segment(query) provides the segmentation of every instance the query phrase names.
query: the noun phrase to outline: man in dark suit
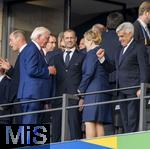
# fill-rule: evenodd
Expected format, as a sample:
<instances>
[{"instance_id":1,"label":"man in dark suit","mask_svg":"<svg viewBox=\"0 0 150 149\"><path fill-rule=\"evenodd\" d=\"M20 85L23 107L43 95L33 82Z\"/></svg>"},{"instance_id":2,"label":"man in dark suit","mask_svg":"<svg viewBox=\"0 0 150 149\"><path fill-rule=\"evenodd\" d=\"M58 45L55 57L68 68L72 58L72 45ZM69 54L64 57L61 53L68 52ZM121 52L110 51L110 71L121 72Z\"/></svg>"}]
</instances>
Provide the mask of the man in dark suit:
<instances>
[{"instance_id":1,"label":"man in dark suit","mask_svg":"<svg viewBox=\"0 0 150 149\"><path fill-rule=\"evenodd\" d=\"M117 27L116 31L119 37L119 39L123 48L119 51L116 53L115 64L117 82L117 86L120 88L133 86L140 85L140 83L147 82L149 81L149 74L148 56L146 52L146 47L142 44L135 42L133 38L134 32L134 27L131 23L127 22L125 22ZM123 102L120 103L121 111L121 115L125 132L133 132L138 130L139 118L139 101L135 100L131 101ZM129 90L125 90L119 91L119 98L122 99L127 98L131 98L136 96L140 96L140 89L133 89ZM100 49L97 53L97 55L99 58L101 63L110 71L111 71L112 65L105 59L104 54L104 49Z\"/></svg>"},{"instance_id":2,"label":"man in dark suit","mask_svg":"<svg viewBox=\"0 0 150 149\"><path fill-rule=\"evenodd\" d=\"M115 60L115 55L118 50L120 50L121 45L119 41L118 35L117 35L116 31L115 31L118 26L119 25L124 22L124 18L122 14L118 12L114 12L112 13L111 13L107 16L106 31L102 33L102 40L101 45L103 49L105 49L106 54L110 60ZM116 127L119 125L120 127L120 124L115 122L120 122L120 108L117 110L115 110L118 105L118 103L116 103L112 106L113 112L114 127L109 126L105 127L110 129L107 130L109 131L106 130L106 135L107 133L110 134L115 134L113 133L118 131L116 130L121 128ZM111 87L113 90L116 86L116 71L115 71L109 74L109 82L111 86ZM116 92L113 92L112 95L112 100L115 100L117 95L116 96Z\"/></svg>"},{"instance_id":3,"label":"man in dark suit","mask_svg":"<svg viewBox=\"0 0 150 149\"><path fill-rule=\"evenodd\" d=\"M41 49L45 47L47 42L49 38L50 32L47 28L43 27L38 27L36 28L35 28L31 35L31 40L33 41L29 43L25 48L22 53L20 57L20 79L18 93L17 98L21 101L28 101L33 99L38 100L36 99L46 98L50 97L50 92L49 92L51 83L50 85L49 78L50 74L55 74L56 72L55 68L53 67L48 66L44 57L43 57ZM40 102L33 102L35 103L23 104L22 105L22 112L27 112L32 111L39 110L42 108ZM37 120L37 114L33 114L33 115L22 116L22 124L34 124L38 123Z\"/></svg>"},{"instance_id":4,"label":"man in dark suit","mask_svg":"<svg viewBox=\"0 0 150 149\"><path fill-rule=\"evenodd\" d=\"M54 57L54 67L55 65L57 71L56 80L56 96L62 96L64 93L73 94L77 93L77 90L81 80L82 72L82 65L85 55L81 52L79 52L76 48L76 44L77 38L75 32L69 29L64 32L63 36L64 42L66 47L64 52L59 54ZM73 108L75 109L70 109L68 112L68 119L70 131L70 135L71 139L79 139L82 137L81 132L81 116L78 108ZM53 142L57 142L60 141L61 133L61 111L57 111L52 113L52 140ZM62 99L60 99L52 102L52 107L55 108L62 107ZM69 99L69 106L76 105L78 105L79 101L73 99Z\"/></svg>"},{"instance_id":5,"label":"man in dark suit","mask_svg":"<svg viewBox=\"0 0 150 149\"><path fill-rule=\"evenodd\" d=\"M150 23L150 3L149 1L145 1L140 5L139 10L139 15L138 19L134 22L134 28L135 30L134 35L134 39L139 42L143 43L147 46L150 46L150 31L148 27L148 26Z\"/></svg>"},{"instance_id":6,"label":"man in dark suit","mask_svg":"<svg viewBox=\"0 0 150 149\"><path fill-rule=\"evenodd\" d=\"M54 62L54 59L55 55L59 54L59 53L63 51L61 49L57 49L56 46L57 42L56 37L55 35L51 33L48 41L45 48L43 48L43 53L48 65L51 66L53 66ZM47 112L45 113L41 113L40 116L41 117L40 120L42 123L50 123L51 112ZM50 78L51 81L50 96L51 97L55 96L55 76L51 75ZM51 105L49 101L45 101L44 104L44 109L48 109L51 108Z\"/></svg>"},{"instance_id":7,"label":"man in dark suit","mask_svg":"<svg viewBox=\"0 0 150 149\"><path fill-rule=\"evenodd\" d=\"M0 104L10 103L9 102L9 93L10 83L10 79L5 75L5 71L4 69L0 67ZM0 107L0 115L3 115L10 114L10 109L6 106L4 107ZM10 117L6 118L1 118L0 120L0 124L9 124L11 123L10 118Z\"/></svg>"},{"instance_id":8,"label":"man in dark suit","mask_svg":"<svg viewBox=\"0 0 150 149\"><path fill-rule=\"evenodd\" d=\"M25 34L22 30L16 30L12 32L9 36L9 45L14 52L18 52L20 54L17 57L16 63L15 63L14 67L10 64L8 60L0 59L0 66L4 69L6 70L6 75L10 77L11 78L11 82L9 96L9 102L17 102L17 98L16 100L18 90L19 82L20 73L19 70L19 58L23 50L26 46L27 45L26 41ZM15 105L12 110L12 113L20 112L20 107L19 105ZM13 119L13 123L20 123L19 121L19 117L17 117Z\"/></svg>"}]
</instances>

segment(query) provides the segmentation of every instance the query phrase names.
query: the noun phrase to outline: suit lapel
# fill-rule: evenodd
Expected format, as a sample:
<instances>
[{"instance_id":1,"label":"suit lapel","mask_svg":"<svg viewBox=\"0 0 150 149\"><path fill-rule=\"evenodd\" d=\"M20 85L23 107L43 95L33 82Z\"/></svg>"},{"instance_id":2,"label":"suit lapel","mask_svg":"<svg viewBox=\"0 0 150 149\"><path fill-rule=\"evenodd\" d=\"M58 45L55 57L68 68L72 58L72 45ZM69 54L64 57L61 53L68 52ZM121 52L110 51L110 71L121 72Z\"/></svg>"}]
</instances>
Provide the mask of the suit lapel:
<instances>
[{"instance_id":1,"label":"suit lapel","mask_svg":"<svg viewBox=\"0 0 150 149\"><path fill-rule=\"evenodd\" d=\"M78 57L78 52L79 51L75 50L69 63L69 66L68 67L75 63L75 62Z\"/></svg>"},{"instance_id":2,"label":"suit lapel","mask_svg":"<svg viewBox=\"0 0 150 149\"><path fill-rule=\"evenodd\" d=\"M63 68L67 68L66 67L63 56L64 54L64 52L63 52L59 55L60 59L60 62L63 67Z\"/></svg>"},{"instance_id":3,"label":"suit lapel","mask_svg":"<svg viewBox=\"0 0 150 149\"><path fill-rule=\"evenodd\" d=\"M34 42L31 42L31 44L33 44L39 54L42 60L43 59L48 65L46 58L45 57L40 51ZM41 50L42 50L42 49L41 48ZM44 53L44 52L43 51L43 53Z\"/></svg>"},{"instance_id":4,"label":"suit lapel","mask_svg":"<svg viewBox=\"0 0 150 149\"><path fill-rule=\"evenodd\" d=\"M78 52L79 51L75 50L71 58L69 63L68 68L73 64L74 64L78 57ZM65 69L67 67L64 62L63 55L65 53L61 53L60 57L61 61L61 63Z\"/></svg>"},{"instance_id":5,"label":"suit lapel","mask_svg":"<svg viewBox=\"0 0 150 149\"><path fill-rule=\"evenodd\" d=\"M120 64L118 61L119 67L121 65L126 57L128 57L128 56L132 50L133 49L134 41L132 41L132 42L126 50L122 57L121 62L120 60ZM120 52L121 52L121 51L120 50Z\"/></svg>"},{"instance_id":6,"label":"suit lapel","mask_svg":"<svg viewBox=\"0 0 150 149\"><path fill-rule=\"evenodd\" d=\"M8 79L7 78L5 75L4 77L1 81L0 83L3 84L6 82L4 81Z\"/></svg>"}]
</instances>

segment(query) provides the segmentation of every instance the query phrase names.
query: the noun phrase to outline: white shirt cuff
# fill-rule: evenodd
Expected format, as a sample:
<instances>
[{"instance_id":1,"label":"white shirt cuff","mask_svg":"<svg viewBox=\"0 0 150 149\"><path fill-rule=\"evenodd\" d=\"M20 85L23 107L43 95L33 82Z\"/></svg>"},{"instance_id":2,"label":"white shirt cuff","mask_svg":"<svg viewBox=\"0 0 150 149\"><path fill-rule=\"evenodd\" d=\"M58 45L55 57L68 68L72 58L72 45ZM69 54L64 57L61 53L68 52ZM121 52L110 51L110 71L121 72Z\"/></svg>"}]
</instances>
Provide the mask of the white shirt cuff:
<instances>
[{"instance_id":1,"label":"white shirt cuff","mask_svg":"<svg viewBox=\"0 0 150 149\"><path fill-rule=\"evenodd\" d=\"M103 57L98 59L101 64L104 63L105 59L104 55Z\"/></svg>"}]
</instances>

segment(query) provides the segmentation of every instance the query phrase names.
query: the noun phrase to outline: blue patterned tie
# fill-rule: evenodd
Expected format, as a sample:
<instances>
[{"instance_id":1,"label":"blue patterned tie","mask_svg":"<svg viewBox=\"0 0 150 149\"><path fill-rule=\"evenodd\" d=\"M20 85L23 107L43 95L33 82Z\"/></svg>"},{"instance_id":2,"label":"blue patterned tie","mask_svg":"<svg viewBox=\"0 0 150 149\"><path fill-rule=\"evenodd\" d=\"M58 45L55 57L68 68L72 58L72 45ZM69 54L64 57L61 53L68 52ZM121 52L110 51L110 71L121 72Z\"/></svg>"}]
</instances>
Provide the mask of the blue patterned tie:
<instances>
[{"instance_id":1,"label":"blue patterned tie","mask_svg":"<svg viewBox=\"0 0 150 149\"><path fill-rule=\"evenodd\" d=\"M67 55L66 53L65 62L66 66L70 65L69 64L70 59L70 55L71 51L66 51Z\"/></svg>"}]
</instances>

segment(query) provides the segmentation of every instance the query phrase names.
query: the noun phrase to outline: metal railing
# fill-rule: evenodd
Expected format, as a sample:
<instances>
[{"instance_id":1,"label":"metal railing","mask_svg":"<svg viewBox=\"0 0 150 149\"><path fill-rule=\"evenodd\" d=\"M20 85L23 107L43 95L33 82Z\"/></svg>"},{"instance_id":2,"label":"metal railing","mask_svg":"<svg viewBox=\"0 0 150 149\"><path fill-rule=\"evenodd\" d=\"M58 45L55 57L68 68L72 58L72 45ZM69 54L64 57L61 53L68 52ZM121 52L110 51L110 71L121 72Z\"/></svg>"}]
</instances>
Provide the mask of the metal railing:
<instances>
[{"instance_id":1,"label":"metal railing","mask_svg":"<svg viewBox=\"0 0 150 149\"><path fill-rule=\"evenodd\" d=\"M68 106L68 100L70 99L74 99L78 100L79 98L77 97L82 96L84 96L89 95L107 93L110 92L126 90L135 89L141 89L141 93L140 97L136 97L132 98L115 100L103 102L99 102L87 104L84 104L83 107L98 105L109 104L115 103L128 101L135 100L140 100L140 106L139 125L139 131L141 131L145 130L146 126L145 111L146 113L146 99L149 99L150 97L150 96L146 96L146 91L149 87L150 89L150 84L145 83L141 83L141 85L137 86L128 87L124 88L115 89L99 91L86 93L78 94L72 94L74 95L67 94L63 94L63 96L54 97L35 100L25 101L12 103L0 104L0 107L11 106L21 104L23 104L35 102L50 101L62 98L62 107L58 108L48 109L44 110L40 110L28 112L22 113L18 113L3 115L0 116L0 119L3 118L20 116L27 115L42 113L47 112L51 112L55 111L62 110L62 122L61 137L61 141L65 141L68 135L68 128L67 124L68 112L69 109L78 108L79 108L79 105L72 106Z\"/></svg>"}]
</instances>

